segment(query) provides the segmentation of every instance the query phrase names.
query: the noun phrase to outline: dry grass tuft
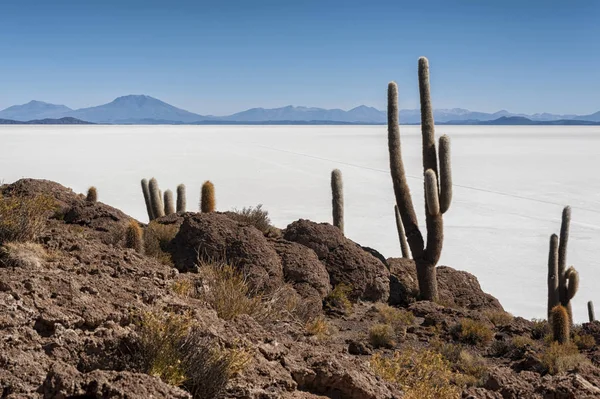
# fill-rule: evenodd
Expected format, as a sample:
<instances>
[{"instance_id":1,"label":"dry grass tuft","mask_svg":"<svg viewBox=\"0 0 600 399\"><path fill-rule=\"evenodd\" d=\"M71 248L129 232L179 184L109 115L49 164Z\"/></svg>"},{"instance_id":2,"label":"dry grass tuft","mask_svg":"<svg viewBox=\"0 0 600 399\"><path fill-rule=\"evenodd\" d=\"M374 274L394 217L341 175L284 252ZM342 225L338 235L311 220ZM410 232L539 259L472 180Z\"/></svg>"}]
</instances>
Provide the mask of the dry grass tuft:
<instances>
[{"instance_id":1,"label":"dry grass tuft","mask_svg":"<svg viewBox=\"0 0 600 399\"><path fill-rule=\"evenodd\" d=\"M499 327L504 326L510 324L513 319L513 315L507 312L501 311L488 311L483 314L491 321L494 326Z\"/></svg>"},{"instance_id":2,"label":"dry grass tuft","mask_svg":"<svg viewBox=\"0 0 600 399\"><path fill-rule=\"evenodd\" d=\"M471 319L466 318L461 320L461 322L452 329L452 333L457 340L472 345L479 345L484 346L491 342L494 336L493 332L485 323Z\"/></svg>"},{"instance_id":3,"label":"dry grass tuft","mask_svg":"<svg viewBox=\"0 0 600 399\"><path fill-rule=\"evenodd\" d=\"M305 330L308 335L316 337L319 340L324 340L330 337L335 333L335 328L327 320L322 314L306 322L305 326Z\"/></svg>"},{"instance_id":4,"label":"dry grass tuft","mask_svg":"<svg viewBox=\"0 0 600 399\"><path fill-rule=\"evenodd\" d=\"M542 364L548 373L552 375L576 369L580 366L589 362L585 356L579 353L577 346L571 342L563 344L557 342L553 342L545 348L541 356L541 360Z\"/></svg>"},{"instance_id":5,"label":"dry grass tuft","mask_svg":"<svg viewBox=\"0 0 600 399\"><path fill-rule=\"evenodd\" d=\"M391 325L387 324L374 324L369 330L369 341L373 347L378 348L393 348L396 344L396 333L394 329Z\"/></svg>"},{"instance_id":6,"label":"dry grass tuft","mask_svg":"<svg viewBox=\"0 0 600 399\"><path fill-rule=\"evenodd\" d=\"M161 224L155 221L151 221L144 231L144 247L146 255L154 257L162 263L169 266L173 266L171 255L167 252L167 248L178 232L178 227L175 225L167 225Z\"/></svg>"},{"instance_id":7,"label":"dry grass tuft","mask_svg":"<svg viewBox=\"0 0 600 399\"><path fill-rule=\"evenodd\" d=\"M398 334L403 334L406 332L406 328L414 323L415 318L412 312L402 309L396 308L384 303L378 303L374 305L376 310L377 310L380 321L383 323L391 325Z\"/></svg>"},{"instance_id":8,"label":"dry grass tuft","mask_svg":"<svg viewBox=\"0 0 600 399\"><path fill-rule=\"evenodd\" d=\"M14 267L30 269L36 269L42 266L43 261L47 259L47 255L46 252L42 246L36 243L28 242L9 242L0 247L0 264L6 267Z\"/></svg>"},{"instance_id":9,"label":"dry grass tuft","mask_svg":"<svg viewBox=\"0 0 600 399\"><path fill-rule=\"evenodd\" d=\"M352 306L351 302L348 298L348 294L352 291L352 287L344 283L340 283L334 287L334 288L327 296L324 300L324 307L329 310L338 310L344 312L351 310Z\"/></svg>"},{"instance_id":10,"label":"dry grass tuft","mask_svg":"<svg viewBox=\"0 0 600 399\"><path fill-rule=\"evenodd\" d=\"M404 393L403 399L455 399L460 397L462 389L453 384L454 374L449 363L441 354L428 350L418 351L410 347L401 351L395 351L392 357L385 357L380 353L373 355L370 362L373 371L385 380L398 384Z\"/></svg>"},{"instance_id":11,"label":"dry grass tuft","mask_svg":"<svg viewBox=\"0 0 600 399\"><path fill-rule=\"evenodd\" d=\"M271 222L267 211L262 208L262 204L260 204L255 207L245 207L241 210L234 209L233 211L228 213L229 217L237 221L245 224L252 225L264 234L270 233L271 227Z\"/></svg>"},{"instance_id":12,"label":"dry grass tuft","mask_svg":"<svg viewBox=\"0 0 600 399\"><path fill-rule=\"evenodd\" d=\"M3 197L0 193L0 243L12 241L17 241L21 242L30 241L35 241L44 228L48 218L56 208L55 200L51 197L46 195L41 195L29 198L13 197Z\"/></svg>"}]
</instances>

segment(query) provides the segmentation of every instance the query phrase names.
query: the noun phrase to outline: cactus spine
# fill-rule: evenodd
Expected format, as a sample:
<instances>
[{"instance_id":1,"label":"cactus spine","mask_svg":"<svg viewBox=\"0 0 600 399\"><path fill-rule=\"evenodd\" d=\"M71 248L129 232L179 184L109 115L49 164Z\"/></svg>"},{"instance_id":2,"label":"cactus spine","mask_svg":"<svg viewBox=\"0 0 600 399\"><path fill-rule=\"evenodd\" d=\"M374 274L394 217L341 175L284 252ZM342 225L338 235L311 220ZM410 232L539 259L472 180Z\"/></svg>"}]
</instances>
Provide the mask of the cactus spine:
<instances>
[{"instance_id":1,"label":"cactus spine","mask_svg":"<svg viewBox=\"0 0 600 399\"><path fill-rule=\"evenodd\" d=\"M551 322L554 340L562 344L569 342L570 332L570 327L569 316L567 311L565 307L561 305L556 305L551 311Z\"/></svg>"},{"instance_id":2,"label":"cactus spine","mask_svg":"<svg viewBox=\"0 0 600 399\"><path fill-rule=\"evenodd\" d=\"M150 194L148 183L147 179L142 179L141 181L141 185L144 198L148 215L149 221L151 221L155 218L153 213Z\"/></svg>"},{"instance_id":3,"label":"cactus spine","mask_svg":"<svg viewBox=\"0 0 600 399\"><path fill-rule=\"evenodd\" d=\"M174 213L175 213L175 209L173 197L173 194L171 190L166 190L164 193L164 209L165 215L170 215Z\"/></svg>"},{"instance_id":4,"label":"cactus spine","mask_svg":"<svg viewBox=\"0 0 600 399\"><path fill-rule=\"evenodd\" d=\"M143 253L144 245L143 241L142 230L138 223L134 220L131 220L126 230L125 238L126 244L125 242L127 248L131 248L140 254Z\"/></svg>"},{"instance_id":5,"label":"cactus spine","mask_svg":"<svg viewBox=\"0 0 600 399\"><path fill-rule=\"evenodd\" d=\"M93 202L91 203L97 202L98 194L97 196L97 191L96 187L93 186L88 189L86 199L87 202Z\"/></svg>"},{"instance_id":6,"label":"cactus spine","mask_svg":"<svg viewBox=\"0 0 600 399\"><path fill-rule=\"evenodd\" d=\"M423 170L425 183L427 241L425 241L419 227L406 178L401 152L400 131L399 127L398 90L396 83L392 82L388 85L388 144L390 156L390 168L398 210L408 243L417 267L417 274L421 299L436 301L438 297L436 274L436 266L441 254L443 242L443 220L442 216L450 207L452 195L451 185L450 142L448 136L441 136L440 141L440 170L438 175L437 154L435 140L433 113L431 103L429 81L429 67L427 58L421 57L419 61L419 82L421 109L421 119L423 162Z\"/></svg>"},{"instance_id":7,"label":"cactus spine","mask_svg":"<svg viewBox=\"0 0 600 399\"><path fill-rule=\"evenodd\" d=\"M207 180L202 186L201 193L201 200L200 207L202 213L207 213L214 212L216 207L215 198L215 191L213 183Z\"/></svg>"},{"instance_id":8,"label":"cactus spine","mask_svg":"<svg viewBox=\"0 0 600 399\"><path fill-rule=\"evenodd\" d=\"M343 188L343 184L341 171L337 169L332 171L331 176L332 204L333 224L341 230L342 234L344 234L344 209Z\"/></svg>"},{"instance_id":9,"label":"cactus spine","mask_svg":"<svg viewBox=\"0 0 600 399\"><path fill-rule=\"evenodd\" d=\"M149 189L151 201L152 211L154 218L158 218L164 216L164 210L161 199L161 194L159 189L158 184L155 178L151 178L149 182Z\"/></svg>"},{"instance_id":10,"label":"cactus spine","mask_svg":"<svg viewBox=\"0 0 600 399\"><path fill-rule=\"evenodd\" d=\"M394 210L399 239L403 258L410 258L410 250L407 241L406 236L402 222L399 210L397 205L395 205Z\"/></svg>"},{"instance_id":11,"label":"cactus spine","mask_svg":"<svg viewBox=\"0 0 600 399\"><path fill-rule=\"evenodd\" d=\"M588 311L589 321L590 323L595 321L595 317L594 306L592 301L588 301L587 305Z\"/></svg>"},{"instance_id":12,"label":"cactus spine","mask_svg":"<svg viewBox=\"0 0 600 399\"><path fill-rule=\"evenodd\" d=\"M569 234L569 228L571 216L571 208L567 206L563 209L560 233L560 238L558 241L558 248L555 248L557 244L555 235L551 236L549 259L548 292L548 309L549 313L559 302L565 308L571 325L573 322L572 307L570 302L577 292L579 283L579 277L578 273L573 266L566 269L566 257ZM554 272L554 268L556 271L556 284L550 284L550 274Z\"/></svg>"},{"instance_id":13,"label":"cactus spine","mask_svg":"<svg viewBox=\"0 0 600 399\"><path fill-rule=\"evenodd\" d=\"M177 213L182 212L186 212L186 188L184 184L181 184L177 186Z\"/></svg>"}]
</instances>

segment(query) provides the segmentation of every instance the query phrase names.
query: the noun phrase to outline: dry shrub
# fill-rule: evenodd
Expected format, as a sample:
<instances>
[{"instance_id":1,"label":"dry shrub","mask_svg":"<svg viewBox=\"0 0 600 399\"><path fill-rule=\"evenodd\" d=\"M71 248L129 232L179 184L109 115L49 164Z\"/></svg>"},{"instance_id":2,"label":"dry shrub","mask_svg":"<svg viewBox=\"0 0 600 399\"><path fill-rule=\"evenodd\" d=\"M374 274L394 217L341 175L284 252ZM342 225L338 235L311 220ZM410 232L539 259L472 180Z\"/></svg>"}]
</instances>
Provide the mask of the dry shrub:
<instances>
[{"instance_id":1,"label":"dry shrub","mask_svg":"<svg viewBox=\"0 0 600 399\"><path fill-rule=\"evenodd\" d=\"M377 303L374 308L377 310L380 321L383 323L391 325L397 333L402 334L406 333L406 328L414 323L415 318L412 312L390 306L390 305L383 303Z\"/></svg>"},{"instance_id":2,"label":"dry shrub","mask_svg":"<svg viewBox=\"0 0 600 399\"><path fill-rule=\"evenodd\" d=\"M237 345L232 348L223 348L215 340L205 335L197 328L189 315L144 313L141 318L139 332L139 344L137 355L141 357L141 363L144 372L160 378L167 383L185 388L196 399L220 398L229 379L246 368L252 357L252 353L242 346Z\"/></svg>"},{"instance_id":3,"label":"dry shrub","mask_svg":"<svg viewBox=\"0 0 600 399\"><path fill-rule=\"evenodd\" d=\"M21 242L28 241L35 241L44 228L48 218L56 208L56 204L54 199L47 195L40 195L33 197L3 197L0 193L0 242L17 241Z\"/></svg>"},{"instance_id":4,"label":"dry shrub","mask_svg":"<svg viewBox=\"0 0 600 399\"><path fill-rule=\"evenodd\" d=\"M444 357L453 367L457 373L454 378L455 383L460 386L475 386L480 385L484 382L489 370L487 362L483 357L478 354L471 352L460 345L449 343L445 343L439 340L432 341L432 347Z\"/></svg>"},{"instance_id":5,"label":"dry shrub","mask_svg":"<svg viewBox=\"0 0 600 399\"><path fill-rule=\"evenodd\" d=\"M260 204L255 207L245 207L241 210L233 209L233 211L228 213L228 217L239 222L253 226L260 231L265 234L269 233L271 228L271 222L267 211L262 208L262 204Z\"/></svg>"},{"instance_id":6,"label":"dry shrub","mask_svg":"<svg viewBox=\"0 0 600 399\"><path fill-rule=\"evenodd\" d=\"M352 303L348 298L348 294L352 291L352 287L344 283L340 283L334 287L334 288L327 296L324 300L324 307L329 310L338 310L344 312L349 311L352 307Z\"/></svg>"},{"instance_id":7,"label":"dry shrub","mask_svg":"<svg viewBox=\"0 0 600 399\"><path fill-rule=\"evenodd\" d=\"M332 336L335 332L334 328L327 320L323 315L320 315L306 322L305 326L305 330L308 335L313 336L320 340L324 340Z\"/></svg>"},{"instance_id":8,"label":"dry shrub","mask_svg":"<svg viewBox=\"0 0 600 399\"><path fill-rule=\"evenodd\" d=\"M26 242L9 242L0 247L0 264L6 267L15 267L33 269L41 267L43 261L47 258L47 254L42 246L36 243Z\"/></svg>"},{"instance_id":9,"label":"dry shrub","mask_svg":"<svg viewBox=\"0 0 600 399\"><path fill-rule=\"evenodd\" d=\"M152 256L164 264L169 266L173 266L171 255L167 252L167 248L178 232L178 227L175 225L167 225L161 224L155 221L151 221L144 231L144 247L146 255Z\"/></svg>"},{"instance_id":10,"label":"dry shrub","mask_svg":"<svg viewBox=\"0 0 600 399\"><path fill-rule=\"evenodd\" d=\"M547 336L551 334L550 324L546 320L540 319L532 319L533 326L531 334L533 339L538 340L543 339Z\"/></svg>"},{"instance_id":11,"label":"dry shrub","mask_svg":"<svg viewBox=\"0 0 600 399\"><path fill-rule=\"evenodd\" d=\"M595 337L589 334L583 333L576 332L578 333L574 333L573 340L574 344L581 350L588 350L593 348L596 346L596 342Z\"/></svg>"},{"instance_id":12,"label":"dry shrub","mask_svg":"<svg viewBox=\"0 0 600 399\"><path fill-rule=\"evenodd\" d=\"M395 351L391 358L385 357L380 353L373 355L370 362L373 371L378 375L388 381L398 384L404 392L403 399L455 399L460 397L462 389L453 384L454 374L448 361L440 354L430 350L424 350L418 351L410 347L401 351Z\"/></svg>"},{"instance_id":13,"label":"dry shrub","mask_svg":"<svg viewBox=\"0 0 600 399\"><path fill-rule=\"evenodd\" d=\"M391 325L387 324L374 324L369 330L369 341L373 347L378 348L384 347L387 348L393 348L396 344L396 333L394 329Z\"/></svg>"},{"instance_id":14,"label":"dry shrub","mask_svg":"<svg viewBox=\"0 0 600 399\"><path fill-rule=\"evenodd\" d=\"M511 346L516 349L520 350L524 350L528 347L533 347L535 346L535 342L530 338L526 336L516 336L511 339Z\"/></svg>"},{"instance_id":15,"label":"dry shrub","mask_svg":"<svg viewBox=\"0 0 600 399\"><path fill-rule=\"evenodd\" d=\"M191 296L194 292L194 286L193 282L188 279L182 279L175 281L171 284L171 288L173 292L180 296L187 297Z\"/></svg>"},{"instance_id":16,"label":"dry shrub","mask_svg":"<svg viewBox=\"0 0 600 399\"><path fill-rule=\"evenodd\" d=\"M462 342L473 345L480 345L485 346L492 341L494 334L492 330L485 323L471 319L466 318L461 320L461 322L452 329L452 333L456 339Z\"/></svg>"},{"instance_id":17,"label":"dry shrub","mask_svg":"<svg viewBox=\"0 0 600 399\"><path fill-rule=\"evenodd\" d=\"M258 292L251 289L245 276L239 269L229 264L213 262L214 263L201 263L198 270L202 280L202 285L197 296L203 300L216 311L219 317L226 320L230 320L241 314L246 314L261 322L283 319L294 319L302 308L300 304L301 300L291 285L285 284L270 293Z\"/></svg>"},{"instance_id":18,"label":"dry shrub","mask_svg":"<svg viewBox=\"0 0 600 399\"><path fill-rule=\"evenodd\" d=\"M501 311L488 311L483 314L497 327L508 325L514 319L513 315L507 312Z\"/></svg>"},{"instance_id":19,"label":"dry shrub","mask_svg":"<svg viewBox=\"0 0 600 399\"><path fill-rule=\"evenodd\" d=\"M577 346L571 342L563 344L557 342L553 342L545 348L541 356L541 360L542 364L548 373L553 375L559 373L573 370L584 364L589 362L586 357L579 353Z\"/></svg>"}]
</instances>

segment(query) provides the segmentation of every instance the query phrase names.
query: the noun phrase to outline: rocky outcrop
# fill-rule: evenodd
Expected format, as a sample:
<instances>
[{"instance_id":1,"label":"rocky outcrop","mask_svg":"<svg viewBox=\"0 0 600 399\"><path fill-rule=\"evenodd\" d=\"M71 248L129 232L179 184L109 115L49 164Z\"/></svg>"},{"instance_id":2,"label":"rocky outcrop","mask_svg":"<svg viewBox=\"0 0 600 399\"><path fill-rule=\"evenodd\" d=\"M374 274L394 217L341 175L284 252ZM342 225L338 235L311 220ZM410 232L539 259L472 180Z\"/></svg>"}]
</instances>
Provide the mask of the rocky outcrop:
<instances>
[{"instance_id":1,"label":"rocky outcrop","mask_svg":"<svg viewBox=\"0 0 600 399\"><path fill-rule=\"evenodd\" d=\"M325 266L329 274L332 286L343 283L352 288L351 296L353 300L360 299L374 301L387 301L389 296L389 272L383 263L369 253L362 249L359 245L344 237L339 229L331 225L324 223L319 224L302 219L289 225L284 231L284 239L290 241L298 243L313 250L319 259Z\"/></svg>"}]
</instances>

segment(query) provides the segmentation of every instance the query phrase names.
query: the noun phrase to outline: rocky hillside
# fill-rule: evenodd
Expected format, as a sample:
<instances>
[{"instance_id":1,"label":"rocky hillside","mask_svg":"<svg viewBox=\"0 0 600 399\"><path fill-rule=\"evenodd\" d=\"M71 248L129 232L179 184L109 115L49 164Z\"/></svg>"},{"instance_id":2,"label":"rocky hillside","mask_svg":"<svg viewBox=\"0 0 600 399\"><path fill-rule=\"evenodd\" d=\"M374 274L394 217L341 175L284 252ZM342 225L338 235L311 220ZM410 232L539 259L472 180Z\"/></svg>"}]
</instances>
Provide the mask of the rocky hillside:
<instances>
[{"instance_id":1,"label":"rocky hillside","mask_svg":"<svg viewBox=\"0 0 600 399\"><path fill-rule=\"evenodd\" d=\"M282 230L261 226L235 213L179 213L157 219L147 226L103 203L90 200L54 182L26 179L0 188L0 398L338 398L361 399L425 398L600 398L600 352L595 342L600 339L600 324L596 322L574 328L571 344L555 344L545 321L530 321L505 313L497 300L482 291L474 275L445 266L438 267L439 302L417 301L416 270L411 259L387 259L376 251L346 239L337 227L299 219Z\"/></svg>"}]
</instances>

